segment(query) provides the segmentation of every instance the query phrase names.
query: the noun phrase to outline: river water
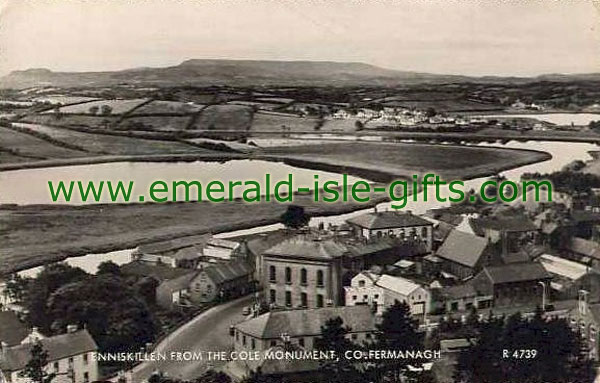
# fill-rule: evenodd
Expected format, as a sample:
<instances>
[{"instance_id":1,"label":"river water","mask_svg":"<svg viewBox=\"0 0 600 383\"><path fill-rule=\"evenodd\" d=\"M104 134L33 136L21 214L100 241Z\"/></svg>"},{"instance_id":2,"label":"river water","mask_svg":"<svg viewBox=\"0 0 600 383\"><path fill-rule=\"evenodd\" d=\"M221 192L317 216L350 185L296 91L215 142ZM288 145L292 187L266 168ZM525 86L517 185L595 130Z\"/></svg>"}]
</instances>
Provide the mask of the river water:
<instances>
[{"instance_id":1,"label":"river water","mask_svg":"<svg viewBox=\"0 0 600 383\"><path fill-rule=\"evenodd\" d=\"M120 179L135 179L137 183L138 178L127 178L139 175L143 179L149 180L158 177L185 179L191 175L201 177L198 172L207 168L211 169L210 176L214 179L233 178L243 175L247 178L264 176L265 172L286 175L291 171L310 186L313 174L320 174L323 178L340 179L337 174L290 167L284 164L272 162L243 160L222 164L211 163L208 167L206 163L121 163L90 165L84 165L87 170L100 169L108 173L101 173L100 179L111 172L105 167L117 166L119 170L128 172L127 176L119 174ZM505 144L477 144L481 146L490 146L519 149L534 149L548 152L552 155L552 159L542 162L517 168L500 173L510 179L517 180L525 173L536 172L545 173L559 170L574 160L591 160L589 152L599 150L597 145L584 143L550 142L518 142L512 141ZM133 248L102 254L91 254L81 257L68 258L67 263L93 273L101 262L111 260L118 264L128 263ZM31 177L41 177L43 171L46 175L49 171L59 177L58 172L68 176L70 170L72 178L73 166L66 170L62 168L21 170L0 173L0 185L15 187L14 181L24 182ZM436 201L433 188L430 188L426 203L422 192L416 195L416 201L409 201L404 210L410 210L416 214L421 214L430 209L445 206L449 204ZM314 226L321 224L339 224L351 217L365 213L366 209L346 214L324 217L313 217L310 224ZM279 229L282 225L274 224L243 230L218 234L217 237L224 238ZM488 177L465 181L465 190L477 189ZM33 268L20 273L24 275L32 276L38 272L40 268ZM378 210L391 209L391 202L377 205ZM36 192L30 197L35 201L40 201L41 195ZM448 197L448 191L442 187L441 196ZM23 197L17 197L20 202L28 202ZM219 168L228 170L219 172ZM79 172L78 177L83 178Z\"/></svg>"}]
</instances>

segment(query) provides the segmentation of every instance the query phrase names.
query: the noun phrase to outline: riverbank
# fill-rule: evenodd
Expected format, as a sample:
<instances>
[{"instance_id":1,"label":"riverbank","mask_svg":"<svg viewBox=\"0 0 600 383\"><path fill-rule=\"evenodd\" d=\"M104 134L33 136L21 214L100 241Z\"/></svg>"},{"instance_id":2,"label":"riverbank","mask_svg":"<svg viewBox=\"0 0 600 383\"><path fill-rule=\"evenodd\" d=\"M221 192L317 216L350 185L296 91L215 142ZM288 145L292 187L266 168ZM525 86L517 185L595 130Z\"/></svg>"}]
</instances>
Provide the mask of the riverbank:
<instances>
[{"instance_id":1,"label":"riverbank","mask_svg":"<svg viewBox=\"0 0 600 383\"><path fill-rule=\"evenodd\" d=\"M194 234L228 232L278 223L287 205L274 202L251 204L239 200L220 204L204 202L174 203L157 204L153 203L73 205L5 205L0 207L1 247L0 270L9 273L73 257L133 248L140 244ZM367 143L359 143L365 153L369 152L374 154L359 156L353 146L338 145L337 149L347 148L346 157L334 162L336 152L330 147L329 153L334 158L318 157L308 153L303 157L285 156L274 153L251 156L256 159L286 162L297 167L346 173L375 181L383 182L412 175L406 171L423 169L445 175L450 171L461 174L456 179L469 179L496 174L501 171L547 160L551 157L548 153L538 151L464 146L456 147L445 145L393 144L368 148ZM389 199L378 193L367 203L350 202L326 203L314 203L312 195L297 194L293 203L304 207L311 216L327 216L343 214L372 207ZM463 153L462 159L451 155L455 149ZM411 167L395 161L411 160ZM188 156L167 156L172 159L192 158ZM465 163L476 164L465 168ZM382 145L377 142L368 145ZM152 160L159 160L154 155Z\"/></svg>"}]
</instances>

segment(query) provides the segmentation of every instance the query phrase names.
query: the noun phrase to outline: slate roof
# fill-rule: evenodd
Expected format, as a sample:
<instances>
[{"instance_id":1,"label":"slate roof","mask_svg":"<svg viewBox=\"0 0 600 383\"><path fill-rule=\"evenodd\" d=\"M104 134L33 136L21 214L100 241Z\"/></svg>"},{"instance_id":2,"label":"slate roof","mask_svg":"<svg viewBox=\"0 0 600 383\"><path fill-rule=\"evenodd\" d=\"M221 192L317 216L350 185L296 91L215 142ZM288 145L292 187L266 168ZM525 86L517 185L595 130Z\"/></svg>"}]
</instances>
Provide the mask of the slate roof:
<instances>
[{"instance_id":1,"label":"slate roof","mask_svg":"<svg viewBox=\"0 0 600 383\"><path fill-rule=\"evenodd\" d=\"M349 252L346 246L332 239L325 239L311 238L305 235L297 235L297 236L287 239L266 250L263 254L268 255L274 255L294 258L295 257L306 258L323 259L327 260L337 258Z\"/></svg>"},{"instance_id":2,"label":"slate roof","mask_svg":"<svg viewBox=\"0 0 600 383\"><path fill-rule=\"evenodd\" d=\"M42 339L40 341L43 347L48 353L48 360L50 362L97 350L98 348L96 343L87 330L83 329L75 332L58 335ZM31 350L33 343L24 344L8 348L5 353L4 358L0 359L0 368L4 371L15 371L22 370L28 362L31 356Z\"/></svg>"},{"instance_id":3,"label":"slate roof","mask_svg":"<svg viewBox=\"0 0 600 383\"><path fill-rule=\"evenodd\" d=\"M299 310L272 311L249 320L240 323L235 327L242 332L251 336L263 339L270 339L279 338L282 333L288 333L291 337L310 336L317 336L321 334L321 327L328 320L339 316L343 320L344 326L350 327L352 332L371 332L375 331L375 318L370 307L363 305L358 306L346 306Z\"/></svg>"},{"instance_id":4,"label":"slate roof","mask_svg":"<svg viewBox=\"0 0 600 383\"><path fill-rule=\"evenodd\" d=\"M24 323L21 322L17 316L13 311L0 311L0 342L4 342L11 346L15 345L20 344L22 340L26 338L29 333Z\"/></svg>"},{"instance_id":5,"label":"slate roof","mask_svg":"<svg viewBox=\"0 0 600 383\"><path fill-rule=\"evenodd\" d=\"M278 230L272 232L261 234L251 239L246 242L247 249L254 255L261 255L268 249L281 242L290 236L289 232L282 230Z\"/></svg>"},{"instance_id":6,"label":"slate roof","mask_svg":"<svg viewBox=\"0 0 600 383\"><path fill-rule=\"evenodd\" d=\"M432 225L432 223L425 219L411 213L407 213L391 211L385 211L383 212L372 212L348 219L347 222L367 229L384 229L419 226Z\"/></svg>"},{"instance_id":7,"label":"slate roof","mask_svg":"<svg viewBox=\"0 0 600 383\"><path fill-rule=\"evenodd\" d=\"M128 275L132 275L140 277L151 277L156 279L159 281L163 281L178 278L185 274L194 273L194 270L183 268L174 268L167 265L159 264L150 264L143 262L135 261L137 262L131 262L120 267L122 273Z\"/></svg>"},{"instance_id":8,"label":"slate roof","mask_svg":"<svg viewBox=\"0 0 600 383\"><path fill-rule=\"evenodd\" d=\"M600 244L596 242L589 240L577 237L573 237L567 246L568 249L575 253L590 257L596 259L600 259Z\"/></svg>"},{"instance_id":9,"label":"slate roof","mask_svg":"<svg viewBox=\"0 0 600 383\"><path fill-rule=\"evenodd\" d=\"M460 299L473 297L477 296L477 292L470 281L465 283L444 288L440 291L442 296L448 299Z\"/></svg>"},{"instance_id":10,"label":"slate roof","mask_svg":"<svg viewBox=\"0 0 600 383\"><path fill-rule=\"evenodd\" d=\"M247 262L240 260L236 260L231 262L216 264L216 265L207 267L202 270L216 285L221 284L227 281L233 280L253 273L253 269Z\"/></svg>"},{"instance_id":11,"label":"slate roof","mask_svg":"<svg viewBox=\"0 0 600 383\"><path fill-rule=\"evenodd\" d=\"M481 258L488 246L488 241L482 237L456 230L453 230L447 237L436 253L439 258L452 261L468 267L475 267L479 260Z\"/></svg>"},{"instance_id":12,"label":"slate roof","mask_svg":"<svg viewBox=\"0 0 600 383\"><path fill-rule=\"evenodd\" d=\"M550 273L573 280L576 280L582 277L588 273L588 267L582 264L555 256L548 254L544 254L540 257L540 261L546 270Z\"/></svg>"},{"instance_id":13,"label":"slate roof","mask_svg":"<svg viewBox=\"0 0 600 383\"><path fill-rule=\"evenodd\" d=\"M479 234L477 228L484 229L489 229L498 231L515 232L521 232L536 231L537 227L529 218L524 215L519 214L517 215L510 215L506 216L502 215L487 217L472 218L471 221L474 231Z\"/></svg>"},{"instance_id":14,"label":"slate roof","mask_svg":"<svg viewBox=\"0 0 600 383\"><path fill-rule=\"evenodd\" d=\"M546 270L542 264L537 262L532 262L530 263L519 263L488 267L485 267L483 271L488 277L493 284L499 284L516 282L542 280L551 278L551 275Z\"/></svg>"}]
</instances>

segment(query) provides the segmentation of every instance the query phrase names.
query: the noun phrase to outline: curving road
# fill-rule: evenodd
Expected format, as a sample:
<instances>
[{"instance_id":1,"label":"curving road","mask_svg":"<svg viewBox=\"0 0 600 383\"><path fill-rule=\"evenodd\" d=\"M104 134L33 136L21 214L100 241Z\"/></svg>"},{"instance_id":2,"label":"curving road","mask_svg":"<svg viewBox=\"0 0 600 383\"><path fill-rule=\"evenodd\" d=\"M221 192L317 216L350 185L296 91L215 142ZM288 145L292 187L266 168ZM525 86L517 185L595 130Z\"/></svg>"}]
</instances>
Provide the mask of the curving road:
<instances>
[{"instance_id":1,"label":"curving road","mask_svg":"<svg viewBox=\"0 0 600 383\"><path fill-rule=\"evenodd\" d=\"M212 308L198 315L166 338L155 348L154 352L168 355L166 360L145 362L135 367L129 376L131 382L140 383L148 379L154 371L159 370L171 377L183 379L192 379L204 373L208 368L217 367L226 363L226 361L209 361L205 360L195 361L182 361L170 360L171 352L200 351L205 355L207 351L229 351L232 347L232 342L229 332L229 327L243 319L242 310L253 302L254 296L250 295Z\"/></svg>"}]
</instances>

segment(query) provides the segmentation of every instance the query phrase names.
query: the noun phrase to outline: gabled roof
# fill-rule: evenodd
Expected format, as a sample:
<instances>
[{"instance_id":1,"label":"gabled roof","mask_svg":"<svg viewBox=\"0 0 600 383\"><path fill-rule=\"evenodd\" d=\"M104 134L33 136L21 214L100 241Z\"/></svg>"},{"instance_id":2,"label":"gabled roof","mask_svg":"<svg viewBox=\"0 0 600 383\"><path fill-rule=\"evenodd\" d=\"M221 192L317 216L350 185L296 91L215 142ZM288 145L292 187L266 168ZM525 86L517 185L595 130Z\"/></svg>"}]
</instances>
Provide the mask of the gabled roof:
<instances>
[{"instance_id":1,"label":"gabled roof","mask_svg":"<svg viewBox=\"0 0 600 383\"><path fill-rule=\"evenodd\" d=\"M0 342L4 342L11 346L19 344L22 340L26 338L29 333L24 323L20 321L16 314L12 311L0 311Z\"/></svg>"},{"instance_id":2,"label":"gabled roof","mask_svg":"<svg viewBox=\"0 0 600 383\"><path fill-rule=\"evenodd\" d=\"M122 273L128 275L132 275L140 277L152 277L159 281L163 281L177 278L185 274L194 273L194 270L183 268L175 268L162 264L148 264L144 262L135 261L121 266L120 268Z\"/></svg>"},{"instance_id":3,"label":"gabled roof","mask_svg":"<svg viewBox=\"0 0 600 383\"><path fill-rule=\"evenodd\" d=\"M257 338L266 339L272 339L279 338L283 333L287 333L290 337L311 336L317 336L321 334L321 327L328 320L333 318L340 317L343 321L344 326L350 327L352 332L370 332L375 331L375 318L370 307L362 305L357 306L346 306L311 309L276 311L272 311L249 320L237 324L236 328L242 332Z\"/></svg>"},{"instance_id":4,"label":"gabled roof","mask_svg":"<svg viewBox=\"0 0 600 383\"><path fill-rule=\"evenodd\" d=\"M63 334L41 339L40 341L44 350L48 353L48 361L50 362L93 351L98 349L97 344L86 329L70 333ZM0 358L0 369L4 371L15 371L22 370L31 358L31 349L34 343L26 343L17 346L6 348L5 358Z\"/></svg>"},{"instance_id":5,"label":"gabled roof","mask_svg":"<svg viewBox=\"0 0 600 383\"><path fill-rule=\"evenodd\" d=\"M577 237L573 237L567 245L568 250L570 250L575 253L590 257L596 259L600 259L600 244L596 242Z\"/></svg>"},{"instance_id":6,"label":"gabled roof","mask_svg":"<svg viewBox=\"0 0 600 383\"><path fill-rule=\"evenodd\" d=\"M436 253L437 257L470 267L475 267L488 247L489 243L485 238L471 234L456 230L452 230Z\"/></svg>"},{"instance_id":7,"label":"gabled roof","mask_svg":"<svg viewBox=\"0 0 600 383\"><path fill-rule=\"evenodd\" d=\"M482 272L485 273L493 284L499 284L526 281L536 281L550 279L551 275L546 270L540 262L533 262L529 263L518 263L489 267L485 267Z\"/></svg>"},{"instance_id":8,"label":"gabled roof","mask_svg":"<svg viewBox=\"0 0 600 383\"><path fill-rule=\"evenodd\" d=\"M367 213L351 218L346 221L350 224L353 224L363 228L372 229L386 229L407 227L431 225L433 224L425 219L411 213L407 213L391 211L384 211L382 212L373 212Z\"/></svg>"},{"instance_id":9,"label":"gabled roof","mask_svg":"<svg viewBox=\"0 0 600 383\"><path fill-rule=\"evenodd\" d=\"M472 222L476 227L486 229L509 232L523 232L536 231L537 228L533 222L527 217L521 214L517 214L513 215L498 215L487 217L471 218ZM477 231L474 226L475 231Z\"/></svg>"},{"instance_id":10,"label":"gabled roof","mask_svg":"<svg viewBox=\"0 0 600 383\"><path fill-rule=\"evenodd\" d=\"M233 250L240 246L240 243L235 241L225 239L217 238L213 238L208 241L206 245L208 246L217 247Z\"/></svg>"},{"instance_id":11,"label":"gabled roof","mask_svg":"<svg viewBox=\"0 0 600 383\"><path fill-rule=\"evenodd\" d=\"M417 289L421 288L421 286L407 279L400 277L393 276L384 274L380 276L378 280L375 283L376 285L388 290L398 293L404 296L407 296Z\"/></svg>"},{"instance_id":12,"label":"gabled roof","mask_svg":"<svg viewBox=\"0 0 600 383\"><path fill-rule=\"evenodd\" d=\"M572 280L576 280L588 273L588 267L582 264L562 258L548 254L544 254L540 257L540 261L544 267L549 273L553 274Z\"/></svg>"},{"instance_id":13,"label":"gabled roof","mask_svg":"<svg viewBox=\"0 0 600 383\"><path fill-rule=\"evenodd\" d=\"M336 258L346 254L348 250L346 246L332 239L327 239L311 238L305 235L298 235L285 240L268 249L263 253L266 255L273 255L293 258L295 257L306 258L323 259L327 260Z\"/></svg>"},{"instance_id":14,"label":"gabled roof","mask_svg":"<svg viewBox=\"0 0 600 383\"><path fill-rule=\"evenodd\" d=\"M201 272L205 273L216 285L245 276L252 274L253 270L251 266L247 262L240 260L236 260L225 263L222 263L211 266L204 268Z\"/></svg>"},{"instance_id":15,"label":"gabled roof","mask_svg":"<svg viewBox=\"0 0 600 383\"><path fill-rule=\"evenodd\" d=\"M278 230L273 232L263 233L247 241L246 244L247 247L250 252L255 255L260 255L270 248L291 236L287 231L283 230Z\"/></svg>"}]
</instances>

